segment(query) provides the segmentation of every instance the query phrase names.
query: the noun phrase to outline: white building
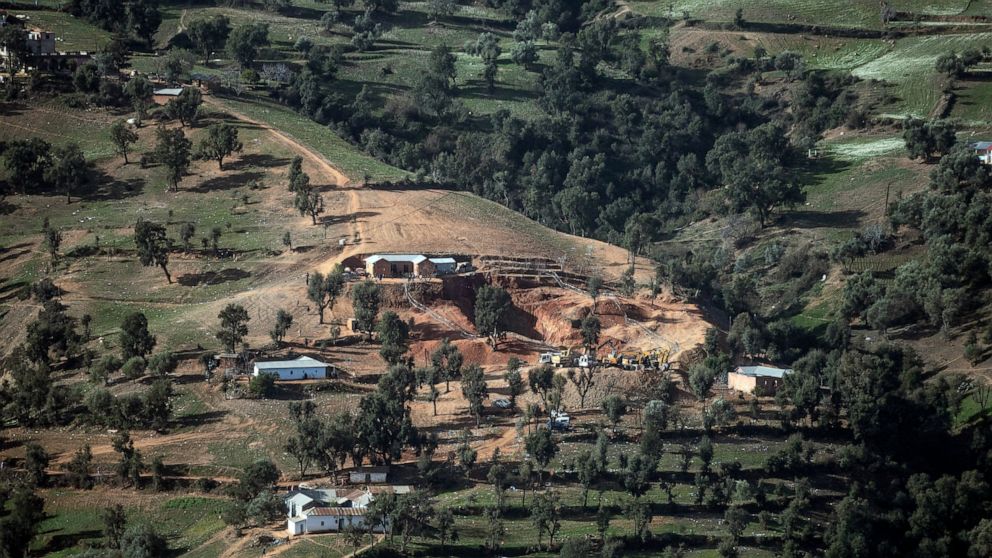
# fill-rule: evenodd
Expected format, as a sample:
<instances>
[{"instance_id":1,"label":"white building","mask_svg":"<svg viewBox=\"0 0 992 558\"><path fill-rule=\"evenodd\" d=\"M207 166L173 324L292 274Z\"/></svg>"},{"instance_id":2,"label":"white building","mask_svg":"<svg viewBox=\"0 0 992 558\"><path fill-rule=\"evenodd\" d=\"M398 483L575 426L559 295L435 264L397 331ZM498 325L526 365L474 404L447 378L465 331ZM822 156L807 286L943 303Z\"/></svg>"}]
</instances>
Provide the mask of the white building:
<instances>
[{"instance_id":1,"label":"white building","mask_svg":"<svg viewBox=\"0 0 992 558\"><path fill-rule=\"evenodd\" d=\"M351 526L362 528L365 524L365 508L335 507L315 507L309 509L301 515L288 519L288 533L294 536L303 534L341 531ZM383 525L378 525L373 528L374 532L384 532Z\"/></svg>"},{"instance_id":2,"label":"white building","mask_svg":"<svg viewBox=\"0 0 992 558\"><path fill-rule=\"evenodd\" d=\"M361 467L353 469L349 474L349 481L353 484L386 483L389 470L389 466L376 466L374 467Z\"/></svg>"},{"instance_id":3,"label":"white building","mask_svg":"<svg viewBox=\"0 0 992 558\"><path fill-rule=\"evenodd\" d=\"M24 30L24 44L28 55L35 56L41 56L56 54L56 38L54 33L40 29L34 29ZM0 46L0 57L7 58L8 54L8 49L4 46Z\"/></svg>"},{"instance_id":4,"label":"white building","mask_svg":"<svg viewBox=\"0 0 992 558\"><path fill-rule=\"evenodd\" d=\"M254 365L253 375L258 376L262 371L276 374L279 380L289 380L320 379L335 375L334 366L305 356L301 356L292 360L260 362L256 361Z\"/></svg>"},{"instance_id":5,"label":"white building","mask_svg":"<svg viewBox=\"0 0 992 558\"><path fill-rule=\"evenodd\" d=\"M331 505L339 505L337 491L333 489L306 489L302 488L291 491L283 500L287 508L287 517L296 517L302 515L308 510L315 507L325 507Z\"/></svg>"},{"instance_id":6,"label":"white building","mask_svg":"<svg viewBox=\"0 0 992 558\"><path fill-rule=\"evenodd\" d=\"M365 487L358 489L343 490L323 489L300 489L290 492L284 500L287 507L287 531L292 536L313 533L341 531L351 526L360 527L364 526L366 509L375 498L377 494L390 493L398 495L407 494L413 492L413 487L407 485L397 486ZM377 525L373 527L373 531L382 532L389 527L388 522L385 526Z\"/></svg>"}]
</instances>

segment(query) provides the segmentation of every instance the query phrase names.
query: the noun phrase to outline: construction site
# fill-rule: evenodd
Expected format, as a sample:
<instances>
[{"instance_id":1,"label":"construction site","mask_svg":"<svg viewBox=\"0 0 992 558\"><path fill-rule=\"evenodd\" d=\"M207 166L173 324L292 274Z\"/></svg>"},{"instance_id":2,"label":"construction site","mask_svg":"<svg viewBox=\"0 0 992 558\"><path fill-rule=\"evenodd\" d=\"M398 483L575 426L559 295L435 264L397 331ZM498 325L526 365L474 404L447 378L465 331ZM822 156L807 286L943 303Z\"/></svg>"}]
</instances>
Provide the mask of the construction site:
<instances>
[{"instance_id":1,"label":"construction site","mask_svg":"<svg viewBox=\"0 0 992 558\"><path fill-rule=\"evenodd\" d=\"M679 368L681 358L702 343L706 329L712 326L698 307L664 294L649 296L644 293L627 297L618 293L619 285L616 280L602 280L589 269L567 270L562 263L543 258L511 258L461 255L445 255L458 262L459 271L421 276L375 278L383 293L384 309L393 310L416 325L411 332L411 355L420 359L444 339L450 340L472 361L484 365L504 365L512 356L530 365L548 364L562 368L574 367L589 368L607 367L631 371L648 370L662 371ZM476 290L484 284L505 288L512 300L507 335L499 351L494 351L474 328L473 317ZM581 323L590 313L598 318L601 330L596 345L583 345ZM363 270L360 257L349 257L342 262L347 270ZM598 286L595 298L590 294L588 286L592 277ZM353 357L350 362L357 374L365 368ZM355 282L370 276L363 271L350 276ZM373 370L378 364L373 357L369 363Z\"/></svg>"}]
</instances>

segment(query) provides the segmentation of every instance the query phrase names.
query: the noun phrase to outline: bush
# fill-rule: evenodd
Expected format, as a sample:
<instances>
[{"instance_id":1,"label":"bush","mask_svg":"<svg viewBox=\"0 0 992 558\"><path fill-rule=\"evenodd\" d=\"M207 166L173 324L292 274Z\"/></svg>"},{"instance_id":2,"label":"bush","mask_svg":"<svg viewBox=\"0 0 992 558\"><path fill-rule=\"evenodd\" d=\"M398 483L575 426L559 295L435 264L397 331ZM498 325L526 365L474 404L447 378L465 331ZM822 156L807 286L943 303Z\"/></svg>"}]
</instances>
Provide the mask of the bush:
<instances>
[{"instance_id":1,"label":"bush","mask_svg":"<svg viewBox=\"0 0 992 558\"><path fill-rule=\"evenodd\" d=\"M275 383L278 377L275 373L264 372L254 376L250 380L248 389L250 396L257 398L269 398L275 391Z\"/></svg>"},{"instance_id":2,"label":"bush","mask_svg":"<svg viewBox=\"0 0 992 558\"><path fill-rule=\"evenodd\" d=\"M148 370L152 373L160 376L164 376L172 373L177 369L178 361L172 352L162 352L154 355L149 358L147 365Z\"/></svg>"},{"instance_id":3,"label":"bush","mask_svg":"<svg viewBox=\"0 0 992 558\"><path fill-rule=\"evenodd\" d=\"M196 480L195 487L197 491L205 493L209 493L218 487L218 482L210 478L203 477Z\"/></svg>"},{"instance_id":4,"label":"bush","mask_svg":"<svg viewBox=\"0 0 992 558\"><path fill-rule=\"evenodd\" d=\"M122 369L124 376L128 379L135 379L140 377L145 373L146 365L144 358L136 356L129 359L124 365Z\"/></svg>"}]
</instances>

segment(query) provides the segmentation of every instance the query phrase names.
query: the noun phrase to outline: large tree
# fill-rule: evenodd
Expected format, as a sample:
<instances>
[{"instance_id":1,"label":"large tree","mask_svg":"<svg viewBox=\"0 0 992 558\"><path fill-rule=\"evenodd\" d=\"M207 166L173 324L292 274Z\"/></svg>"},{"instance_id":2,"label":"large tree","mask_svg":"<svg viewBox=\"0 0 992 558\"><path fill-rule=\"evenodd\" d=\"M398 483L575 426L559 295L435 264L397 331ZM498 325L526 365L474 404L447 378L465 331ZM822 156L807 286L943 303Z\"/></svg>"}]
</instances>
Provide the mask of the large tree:
<instances>
[{"instance_id":1,"label":"large tree","mask_svg":"<svg viewBox=\"0 0 992 558\"><path fill-rule=\"evenodd\" d=\"M52 151L51 165L47 168L45 173L46 181L58 191L65 192L67 203L71 202L71 194L87 181L88 166L81 148L77 143L71 142L55 147Z\"/></svg>"},{"instance_id":2,"label":"large tree","mask_svg":"<svg viewBox=\"0 0 992 558\"><path fill-rule=\"evenodd\" d=\"M10 141L6 143L3 153L4 162L8 172L8 181L15 190L22 194L33 194L42 190L45 185L45 170L50 167L52 146L47 142L39 138L30 138Z\"/></svg>"},{"instance_id":3,"label":"large tree","mask_svg":"<svg viewBox=\"0 0 992 558\"><path fill-rule=\"evenodd\" d=\"M149 221L139 220L134 227L134 238L140 262L144 266L158 265L163 270L168 283L172 283L170 274L167 267L169 260L169 252L171 248L171 243L166 234L165 226Z\"/></svg>"},{"instance_id":4,"label":"large tree","mask_svg":"<svg viewBox=\"0 0 992 558\"><path fill-rule=\"evenodd\" d=\"M380 355L388 364L393 365L400 363L403 359L403 355L408 351L407 341L409 336L409 327L394 311L386 311L377 325L376 330L381 346Z\"/></svg>"},{"instance_id":5,"label":"large tree","mask_svg":"<svg viewBox=\"0 0 992 558\"><path fill-rule=\"evenodd\" d=\"M148 322L146 316L140 312L134 312L127 315L121 325L121 331L118 340L121 350L122 359L126 361L136 357L144 357L152 352L156 344L156 338L148 331Z\"/></svg>"},{"instance_id":6,"label":"large tree","mask_svg":"<svg viewBox=\"0 0 992 558\"><path fill-rule=\"evenodd\" d=\"M903 138L910 158L920 158L928 162L949 152L957 142L956 127L952 122L945 120L938 120L926 122L915 118L909 118L903 124L904 129Z\"/></svg>"},{"instance_id":7,"label":"large tree","mask_svg":"<svg viewBox=\"0 0 992 558\"><path fill-rule=\"evenodd\" d=\"M360 283L353 285L351 294L356 330L366 333L370 337L375 328L377 318L379 313L380 297L380 287L370 280L367 280Z\"/></svg>"},{"instance_id":8,"label":"large tree","mask_svg":"<svg viewBox=\"0 0 992 558\"><path fill-rule=\"evenodd\" d=\"M219 170L223 171L223 159L242 150L243 146L242 142L238 140L238 129L226 123L216 123L208 127L207 132L207 136L202 139L198 149L200 156L205 159L216 160L219 166Z\"/></svg>"},{"instance_id":9,"label":"large tree","mask_svg":"<svg viewBox=\"0 0 992 558\"><path fill-rule=\"evenodd\" d=\"M197 87L184 87L179 95L173 99L169 100L165 107L165 113L169 118L178 119L183 127L193 125L198 120L202 101L202 95Z\"/></svg>"},{"instance_id":10,"label":"large tree","mask_svg":"<svg viewBox=\"0 0 992 558\"><path fill-rule=\"evenodd\" d=\"M269 44L269 28L267 23L244 23L234 28L227 39L226 46L229 55L244 68L250 68L257 58L259 49Z\"/></svg>"},{"instance_id":11,"label":"large tree","mask_svg":"<svg viewBox=\"0 0 992 558\"><path fill-rule=\"evenodd\" d=\"M154 151L155 159L165 167L167 180L172 190L177 192L179 183L189 168L192 158L192 143L185 135L181 128L169 129L162 126L157 129L157 144Z\"/></svg>"},{"instance_id":12,"label":"large tree","mask_svg":"<svg viewBox=\"0 0 992 558\"><path fill-rule=\"evenodd\" d=\"M476 419L477 427L481 426L481 418L485 401L488 397L488 388L483 370L477 365L471 365L464 370L462 374L462 381L461 386L463 395L469 403L469 411Z\"/></svg>"},{"instance_id":13,"label":"large tree","mask_svg":"<svg viewBox=\"0 0 992 558\"><path fill-rule=\"evenodd\" d=\"M766 124L748 131L729 132L717 139L707 156L707 167L724 183L724 195L728 210L735 213L751 210L756 214L762 227L766 224L770 214L776 208L782 206L793 206L804 201L805 197L801 184L785 165L791 152L784 130L778 124Z\"/></svg>"},{"instance_id":14,"label":"large tree","mask_svg":"<svg viewBox=\"0 0 992 558\"><path fill-rule=\"evenodd\" d=\"M248 334L248 328L247 324L250 320L247 310L242 306L234 303L228 305L217 315L220 322L221 329L216 334L217 339L223 343L228 352L234 352L236 345L242 342L243 338Z\"/></svg>"},{"instance_id":15,"label":"large tree","mask_svg":"<svg viewBox=\"0 0 992 558\"><path fill-rule=\"evenodd\" d=\"M475 43L470 45L468 52L473 55L481 57L484 65L482 76L490 91L494 90L498 67L498 60L502 51L500 46L498 37L490 32L485 32L480 35Z\"/></svg>"},{"instance_id":16,"label":"large tree","mask_svg":"<svg viewBox=\"0 0 992 558\"><path fill-rule=\"evenodd\" d=\"M139 74L129 80L125 86L124 91L130 100L139 120L144 119L152 102L154 90L153 84L143 74Z\"/></svg>"},{"instance_id":17,"label":"large tree","mask_svg":"<svg viewBox=\"0 0 992 558\"><path fill-rule=\"evenodd\" d=\"M328 308L332 309L338 296L340 296L344 286L344 272L343 267L337 263L334 267L326 276L319 272L312 273L309 277L308 282L307 298L317 306L319 317L319 323L324 324L324 311Z\"/></svg>"},{"instance_id":18,"label":"large tree","mask_svg":"<svg viewBox=\"0 0 992 558\"><path fill-rule=\"evenodd\" d=\"M283 309L278 310L273 328L270 332L270 336L277 347L281 346L283 339L291 326L293 322L293 316L287 311Z\"/></svg>"},{"instance_id":19,"label":"large tree","mask_svg":"<svg viewBox=\"0 0 992 558\"><path fill-rule=\"evenodd\" d=\"M6 68L8 76L15 76L25 62L30 54L27 44L27 38L25 30L17 25L5 25L0 28L0 48L2 48L8 53L5 58L6 64ZM9 89L13 90L15 81L12 78L7 80Z\"/></svg>"},{"instance_id":20,"label":"large tree","mask_svg":"<svg viewBox=\"0 0 992 558\"><path fill-rule=\"evenodd\" d=\"M492 347L496 349L499 341L505 334L508 310L512 307L512 301L507 291L499 287L487 285L483 285L477 292L475 306L474 324L479 333L487 336Z\"/></svg>"},{"instance_id":21,"label":"large tree","mask_svg":"<svg viewBox=\"0 0 992 558\"><path fill-rule=\"evenodd\" d=\"M409 410L405 407L404 402L378 390L362 398L355 422L356 435L361 455L367 455L375 463L388 464L401 457L403 448L417 440L417 431L411 420Z\"/></svg>"},{"instance_id":22,"label":"large tree","mask_svg":"<svg viewBox=\"0 0 992 558\"><path fill-rule=\"evenodd\" d=\"M114 145L115 150L124 158L125 165L128 164L128 154L130 150L130 146L138 141L139 137L124 120L119 120L114 122L110 129L111 139Z\"/></svg>"},{"instance_id":23,"label":"large tree","mask_svg":"<svg viewBox=\"0 0 992 558\"><path fill-rule=\"evenodd\" d=\"M224 48L231 31L230 19L223 15L215 15L210 18L193 20L187 27L186 32L195 49L203 58L204 63L207 63L211 54Z\"/></svg>"},{"instance_id":24,"label":"large tree","mask_svg":"<svg viewBox=\"0 0 992 558\"><path fill-rule=\"evenodd\" d=\"M323 213L325 209L323 197L319 190L310 184L309 177L306 173L302 173L296 183L290 187L295 191L294 202L294 206L299 212L301 216L306 215L311 217L313 226L317 224L317 217Z\"/></svg>"}]
</instances>

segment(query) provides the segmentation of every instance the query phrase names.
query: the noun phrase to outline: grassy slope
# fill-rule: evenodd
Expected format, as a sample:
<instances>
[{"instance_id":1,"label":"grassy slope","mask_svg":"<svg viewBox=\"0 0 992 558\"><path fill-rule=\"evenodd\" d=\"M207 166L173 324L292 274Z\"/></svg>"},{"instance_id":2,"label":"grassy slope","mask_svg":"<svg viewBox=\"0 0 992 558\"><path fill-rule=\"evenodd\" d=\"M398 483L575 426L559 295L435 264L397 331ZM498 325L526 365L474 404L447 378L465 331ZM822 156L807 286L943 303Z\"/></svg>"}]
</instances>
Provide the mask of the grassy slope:
<instances>
[{"instance_id":1,"label":"grassy slope","mask_svg":"<svg viewBox=\"0 0 992 558\"><path fill-rule=\"evenodd\" d=\"M110 489L100 489L90 492L78 492L52 489L41 494L46 500L46 518L38 528L41 533L32 546L35 550L44 550L47 557L71 556L79 551L78 543L99 544L102 540L103 523L100 515L102 508L119 502L125 505L129 521L152 523L157 531L167 537L172 548L182 551L198 547L223 528L225 523L218 517L229 504L227 499L163 494L141 494L139 498L127 498L127 493Z\"/></svg>"},{"instance_id":2,"label":"grassy slope","mask_svg":"<svg viewBox=\"0 0 992 558\"><path fill-rule=\"evenodd\" d=\"M675 17L681 17L685 10L694 18L722 22L732 21L736 10L743 7L745 20L780 23L824 24L873 28L880 27L878 2L874 0L770 0L743 3L738 0L662 0L636 1L630 2L636 12L648 15L668 16L670 4ZM898 10L937 15L955 15L961 13L970 3L966 0L947 0L940 2L925 0L895 0L888 3Z\"/></svg>"}]
</instances>

